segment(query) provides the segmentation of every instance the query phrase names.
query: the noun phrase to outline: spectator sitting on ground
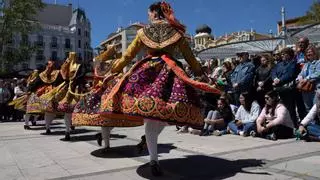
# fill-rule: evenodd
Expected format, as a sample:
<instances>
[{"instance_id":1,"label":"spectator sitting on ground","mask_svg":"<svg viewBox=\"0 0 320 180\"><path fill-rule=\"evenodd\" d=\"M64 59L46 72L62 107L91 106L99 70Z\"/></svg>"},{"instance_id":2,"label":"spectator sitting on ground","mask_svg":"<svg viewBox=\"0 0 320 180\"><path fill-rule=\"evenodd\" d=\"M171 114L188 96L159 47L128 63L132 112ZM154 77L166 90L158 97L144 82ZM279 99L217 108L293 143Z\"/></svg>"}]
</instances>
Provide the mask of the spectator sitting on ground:
<instances>
[{"instance_id":1,"label":"spectator sitting on ground","mask_svg":"<svg viewBox=\"0 0 320 180\"><path fill-rule=\"evenodd\" d=\"M207 116L204 120L205 124L201 133L200 132L200 136L207 136L213 133L215 129L216 130L225 130L227 126L228 123L233 120L234 115L233 117L232 111L229 105L226 100L227 99L222 99L220 98L217 102L217 110L212 110L208 112Z\"/></svg>"},{"instance_id":2,"label":"spectator sitting on ground","mask_svg":"<svg viewBox=\"0 0 320 180\"><path fill-rule=\"evenodd\" d=\"M260 108L259 104L255 101L253 99L252 95L248 93L241 93L239 99L241 105L238 110L235 117L235 120L230 122L228 125L228 129L230 133L239 135L243 136L247 136L255 131L256 124L256 120L258 117L260 112Z\"/></svg>"},{"instance_id":3,"label":"spectator sitting on ground","mask_svg":"<svg viewBox=\"0 0 320 180\"><path fill-rule=\"evenodd\" d=\"M317 90L316 97L316 104L314 104L312 108L307 115L301 122L298 130L300 134L308 133L307 134L309 135L303 138L307 138L307 140L316 141L320 141L320 90Z\"/></svg>"},{"instance_id":4,"label":"spectator sitting on ground","mask_svg":"<svg viewBox=\"0 0 320 180\"><path fill-rule=\"evenodd\" d=\"M266 104L258 118L256 123L258 136L262 137L267 139L276 140L280 138L291 138L293 135L293 130L294 126L289 112L287 108L281 103L280 104L280 99L278 93L275 91L271 91L265 94L265 96Z\"/></svg>"}]
</instances>

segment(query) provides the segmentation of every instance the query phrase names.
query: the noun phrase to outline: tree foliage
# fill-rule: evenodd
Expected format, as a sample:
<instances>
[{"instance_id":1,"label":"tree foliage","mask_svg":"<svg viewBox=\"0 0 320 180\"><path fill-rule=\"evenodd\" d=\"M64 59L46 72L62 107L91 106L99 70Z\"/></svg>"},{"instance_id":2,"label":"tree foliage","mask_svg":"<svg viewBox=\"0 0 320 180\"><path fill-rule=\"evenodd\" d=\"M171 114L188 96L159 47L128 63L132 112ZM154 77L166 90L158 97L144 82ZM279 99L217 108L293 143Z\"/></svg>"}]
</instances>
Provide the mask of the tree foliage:
<instances>
[{"instance_id":1,"label":"tree foliage","mask_svg":"<svg viewBox=\"0 0 320 180\"><path fill-rule=\"evenodd\" d=\"M38 23L34 20L36 15L38 11L44 8L44 3L40 0L0 0L0 53L1 67L1 71L4 72L10 71L10 67L15 64L23 61L34 51L34 47L27 43L25 44L21 44L17 46L13 46L12 44L19 43L21 42L14 42L13 36L18 35L25 35L29 34L34 31L39 29Z\"/></svg>"},{"instance_id":2,"label":"tree foliage","mask_svg":"<svg viewBox=\"0 0 320 180\"><path fill-rule=\"evenodd\" d=\"M320 21L320 0L315 0L309 9L306 13L306 15L300 18L299 23L300 24L302 25L309 24L319 23Z\"/></svg>"}]
</instances>

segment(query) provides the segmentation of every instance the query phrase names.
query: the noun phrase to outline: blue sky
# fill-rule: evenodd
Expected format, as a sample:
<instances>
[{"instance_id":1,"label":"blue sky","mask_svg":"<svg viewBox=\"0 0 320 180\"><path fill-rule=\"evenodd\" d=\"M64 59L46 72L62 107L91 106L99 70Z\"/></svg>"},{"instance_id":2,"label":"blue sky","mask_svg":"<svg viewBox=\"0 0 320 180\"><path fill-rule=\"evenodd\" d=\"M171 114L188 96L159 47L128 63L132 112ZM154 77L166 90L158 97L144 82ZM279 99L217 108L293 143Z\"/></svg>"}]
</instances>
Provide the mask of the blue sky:
<instances>
[{"instance_id":1,"label":"blue sky","mask_svg":"<svg viewBox=\"0 0 320 180\"><path fill-rule=\"evenodd\" d=\"M173 8L176 16L181 22L187 26L187 31L192 34L195 34L195 29L202 24L208 24L213 30L214 35L219 36L224 34L252 28L261 33L268 33L271 28L273 32L276 32L276 22L281 20L281 15L280 10L282 5L286 8L287 18L291 18L304 15L314 0L168 0ZM80 7L85 9L87 17L90 19L92 26L92 47L95 47L106 38L109 33L113 32L120 26L124 27L128 26L130 22L135 22L137 21L147 23L147 9L151 3L156 2L153 0L55 0L60 4L66 4L71 1L74 7ZM54 0L45 0L45 2L54 3Z\"/></svg>"}]
</instances>

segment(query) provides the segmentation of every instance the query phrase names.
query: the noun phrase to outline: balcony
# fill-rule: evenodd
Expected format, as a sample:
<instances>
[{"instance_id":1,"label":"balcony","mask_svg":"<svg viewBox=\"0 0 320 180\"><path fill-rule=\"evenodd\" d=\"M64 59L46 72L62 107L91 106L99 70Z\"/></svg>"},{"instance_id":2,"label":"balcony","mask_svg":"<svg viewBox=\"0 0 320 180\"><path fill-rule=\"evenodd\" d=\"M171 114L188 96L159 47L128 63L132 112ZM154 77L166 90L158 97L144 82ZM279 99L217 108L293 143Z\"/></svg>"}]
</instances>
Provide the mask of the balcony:
<instances>
[{"instance_id":1,"label":"balcony","mask_svg":"<svg viewBox=\"0 0 320 180\"><path fill-rule=\"evenodd\" d=\"M34 42L34 46L35 46L39 48L44 48L45 47L45 43L42 41L36 41Z\"/></svg>"},{"instance_id":2,"label":"balcony","mask_svg":"<svg viewBox=\"0 0 320 180\"><path fill-rule=\"evenodd\" d=\"M50 45L51 48L54 49L58 49L58 47L59 47L57 43L53 42L51 42Z\"/></svg>"}]
</instances>

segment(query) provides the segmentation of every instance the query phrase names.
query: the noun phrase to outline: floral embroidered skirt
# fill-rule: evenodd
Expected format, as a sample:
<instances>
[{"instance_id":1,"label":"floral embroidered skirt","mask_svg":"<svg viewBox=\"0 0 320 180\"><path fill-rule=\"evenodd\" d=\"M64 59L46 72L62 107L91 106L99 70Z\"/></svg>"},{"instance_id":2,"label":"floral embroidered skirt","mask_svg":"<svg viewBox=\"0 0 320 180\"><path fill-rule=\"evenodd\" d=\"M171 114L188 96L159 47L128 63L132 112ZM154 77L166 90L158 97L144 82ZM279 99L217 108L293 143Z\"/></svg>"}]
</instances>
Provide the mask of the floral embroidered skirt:
<instances>
[{"instance_id":1,"label":"floral embroidered skirt","mask_svg":"<svg viewBox=\"0 0 320 180\"><path fill-rule=\"evenodd\" d=\"M41 96L46 93L52 90L52 86L50 85L43 85L43 86L37 89L36 92L32 93L29 97L27 102L26 113L36 114L40 114L44 113L42 106L42 104L40 96Z\"/></svg>"},{"instance_id":2,"label":"floral embroidered skirt","mask_svg":"<svg viewBox=\"0 0 320 180\"><path fill-rule=\"evenodd\" d=\"M201 106L199 95L196 90L197 89L213 93L219 93L221 92L205 83L198 82L190 79L182 69L177 65L175 61L163 55L161 58L147 58L138 62L114 85L111 83L109 88L106 88L101 98L100 111L96 115L96 119L103 120L103 126L118 127L130 126L132 123L143 124L143 119L147 119L167 122L170 124L183 124L195 126L202 126L204 117L201 113L202 104Z\"/></svg>"},{"instance_id":3,"label":"floral embroidered skirt","mask_svg":"<svg viewBox=\"0 0 320 180\"><path fill-rule=\"evenodd\" d=\"M76 104L72 117L72 125L77 126L111 126L115 125L113 121L111 125L110 123L107 119L99 114L100 110L101 100L102 95L111 91L111 90L117 83L120 79L122 75L110 75L104 79L104 85L95 87L90 93L85 96L80 98L79 102ZM124 121L119 121L117 122L117 126L124 127L131 127L143 125L143 122L139 121L126 121L122 120Z\"/></svg>"},{"instance_id":4,"label":"floral embroidered skirt","mask_svg":"<svg viewBox=\"0 0 320 180\"><path fill-rule=\"evenodd\" d=\"M78 99L72 94L68 91L69 85L68 87L69 84L64 82L47 93L40 96L41 102L41 108L43 112L58 113L72 113L74 109L75 104L76 104Z\"/></svg>"}]
</instances>

